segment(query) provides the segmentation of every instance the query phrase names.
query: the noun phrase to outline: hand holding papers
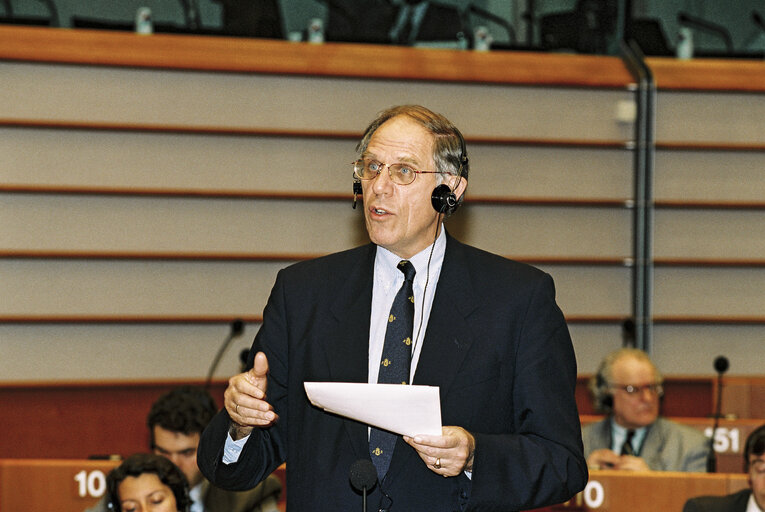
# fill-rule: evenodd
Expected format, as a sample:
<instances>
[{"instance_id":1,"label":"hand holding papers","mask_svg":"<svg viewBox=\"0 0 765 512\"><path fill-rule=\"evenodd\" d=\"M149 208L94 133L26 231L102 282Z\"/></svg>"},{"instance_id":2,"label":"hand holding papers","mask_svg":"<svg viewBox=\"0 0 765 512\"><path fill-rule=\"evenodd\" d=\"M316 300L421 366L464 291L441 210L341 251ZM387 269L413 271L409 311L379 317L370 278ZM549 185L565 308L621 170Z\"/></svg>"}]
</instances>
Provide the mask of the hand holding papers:
<instances>
[{"instance_id":1,"label":"hand holding papers","mask_svg":"<svg viewBox=\"0 0 765 512\"><path fill-rule=\"evenodd\" d=\"M322 382L305 382L304 387L311 403L328 411L383 429L403 435L414 436L418 434L433 435L441 435L442 429L438 387L413 385Z\"/></svg>"}]
</instances>

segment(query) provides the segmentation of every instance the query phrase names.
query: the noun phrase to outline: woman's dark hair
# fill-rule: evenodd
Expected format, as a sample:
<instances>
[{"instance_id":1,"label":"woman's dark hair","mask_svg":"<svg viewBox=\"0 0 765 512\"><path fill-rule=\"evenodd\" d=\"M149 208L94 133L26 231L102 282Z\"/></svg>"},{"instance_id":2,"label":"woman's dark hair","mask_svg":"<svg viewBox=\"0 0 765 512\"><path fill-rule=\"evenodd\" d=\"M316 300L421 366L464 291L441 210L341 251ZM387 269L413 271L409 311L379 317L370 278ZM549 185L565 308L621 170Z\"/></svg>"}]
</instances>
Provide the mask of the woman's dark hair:
<instances>
[{"instance_id":1,"label":"woman's dark hair","mask_svg":"<svg viewBox=\"0 0 765 512\"><path fill-rule=\"evenodd\" d=\"M128 477L138 477L145 473L154 473L162 483L170 488L175 497L178 512L188 512L191 501L189 495L189 485L181 470L165 457L153 454L136 454L127 458L117 467L109 473L106 480L108 509L115 512L122 512L118 488L122 481Z\"/></svg>"}]
</instances>

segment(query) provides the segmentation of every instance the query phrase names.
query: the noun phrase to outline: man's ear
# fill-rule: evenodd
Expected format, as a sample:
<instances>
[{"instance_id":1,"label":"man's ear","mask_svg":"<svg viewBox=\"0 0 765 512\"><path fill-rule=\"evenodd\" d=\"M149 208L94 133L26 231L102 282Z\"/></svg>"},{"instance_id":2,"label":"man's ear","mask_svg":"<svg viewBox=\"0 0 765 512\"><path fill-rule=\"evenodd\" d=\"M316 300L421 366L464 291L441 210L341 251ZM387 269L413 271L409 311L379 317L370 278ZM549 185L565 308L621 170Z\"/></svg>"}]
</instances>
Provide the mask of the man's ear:
<instances>
[{"instance_id":1,"label":"man's ear","mask_svg":"<svg viewBox=\"0 0 765 512\"><path fill-rule=\"evenodd\" d=\"M465 191L467 187L467 179L463 177L459 177L455 176L450 186L455 196L459 199L463 196Z\"/></svg>"}]
</instances>

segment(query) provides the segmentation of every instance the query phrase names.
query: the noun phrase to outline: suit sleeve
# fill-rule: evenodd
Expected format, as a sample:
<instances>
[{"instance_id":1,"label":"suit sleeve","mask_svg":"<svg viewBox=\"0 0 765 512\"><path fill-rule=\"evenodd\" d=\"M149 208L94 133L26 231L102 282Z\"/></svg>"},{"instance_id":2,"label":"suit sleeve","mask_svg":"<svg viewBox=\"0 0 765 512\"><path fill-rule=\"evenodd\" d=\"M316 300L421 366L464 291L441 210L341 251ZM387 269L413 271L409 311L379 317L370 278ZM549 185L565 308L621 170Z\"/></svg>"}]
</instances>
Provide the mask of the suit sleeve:
<instances>
[{"instance_id":1,"label":"suit sleeve","mask_svg":"<svg viewBox=\"0 0 765 512\"><path fill-rule=\"evenodd\" d=\"M706 465L709 452L709 445L705 438L699 438L699 441L694 443L689 449L685 456L683 463L683 471L692 472L707 472Z\"/></svg>"},{"instance_id":2,"label":"suit sleeve","mask_svg":"<svg viewBox=\"0 0 765 512\"><path fill-rule=\"evenodd\" d=\"M223 450L231 422L229 415L223 407L203 431L199 444L197 461L202 474L213 484L227 490L242 491L252 489L274 471L286 459L286 429L288 421L286 407L286 350L287 338L282 285L278 275L265 309L263 323L256 337L249 355L248 366L252 366L255 353L260 350L265 351L269 364L267 397L280 418L275 425L263 429L255 428L247 440L237 462L228 465L222 462Z\"/></svg>"},{"instance_id":3,"label":"suit sleeve","mask_svg":"<svg viewBox=\"0 0 765 512\"><path fill-rule=\"evenodd\" d=\"M694 498L687 500L683 508L683 512L702 512L703 508L699 507L698 504L698 500Z\"/></svg>"},{"instance_id":4,"label":"suit sleeve","mask_svg":"<svg viewBox=\"0 0 765 512\"><path fill-rule=\"evenodd\" d=\"M563 315L555 302L555 293L552 278L545 273L534 287L522 318L514 347L514 365L509 396L513 424L508 426L504 434L484 434L475 431L476 447L473 471L471 505L487 506L486 510L512 510L536 508L566 501L584 488L589 477L583 453L580 423L574 395L576 380L576 363L571 340Z\"/></svg>"}]
</instances>

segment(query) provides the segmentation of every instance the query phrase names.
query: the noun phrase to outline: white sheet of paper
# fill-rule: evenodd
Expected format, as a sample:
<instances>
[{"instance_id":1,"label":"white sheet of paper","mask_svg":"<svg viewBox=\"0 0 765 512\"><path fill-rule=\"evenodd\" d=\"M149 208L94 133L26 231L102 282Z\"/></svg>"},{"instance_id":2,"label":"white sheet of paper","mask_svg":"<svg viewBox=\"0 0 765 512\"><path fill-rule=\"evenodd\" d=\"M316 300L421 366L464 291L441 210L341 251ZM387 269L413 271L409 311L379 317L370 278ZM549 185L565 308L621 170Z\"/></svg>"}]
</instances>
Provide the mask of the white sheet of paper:
<instances>
[{"instance_id":1,"label":"white sheet of paper","mask_svg":"<svg viewBox=\"0 0 765 512\"><path fill-rule=\"evenodd\" d=\"M417 434L432 435L442 435L439 393L439 387L413 385L323 382L305 382L304 386L309 399L313 404L326 410L367 424L403 435L412 436Z\"/></svg>"}]
</instances>

